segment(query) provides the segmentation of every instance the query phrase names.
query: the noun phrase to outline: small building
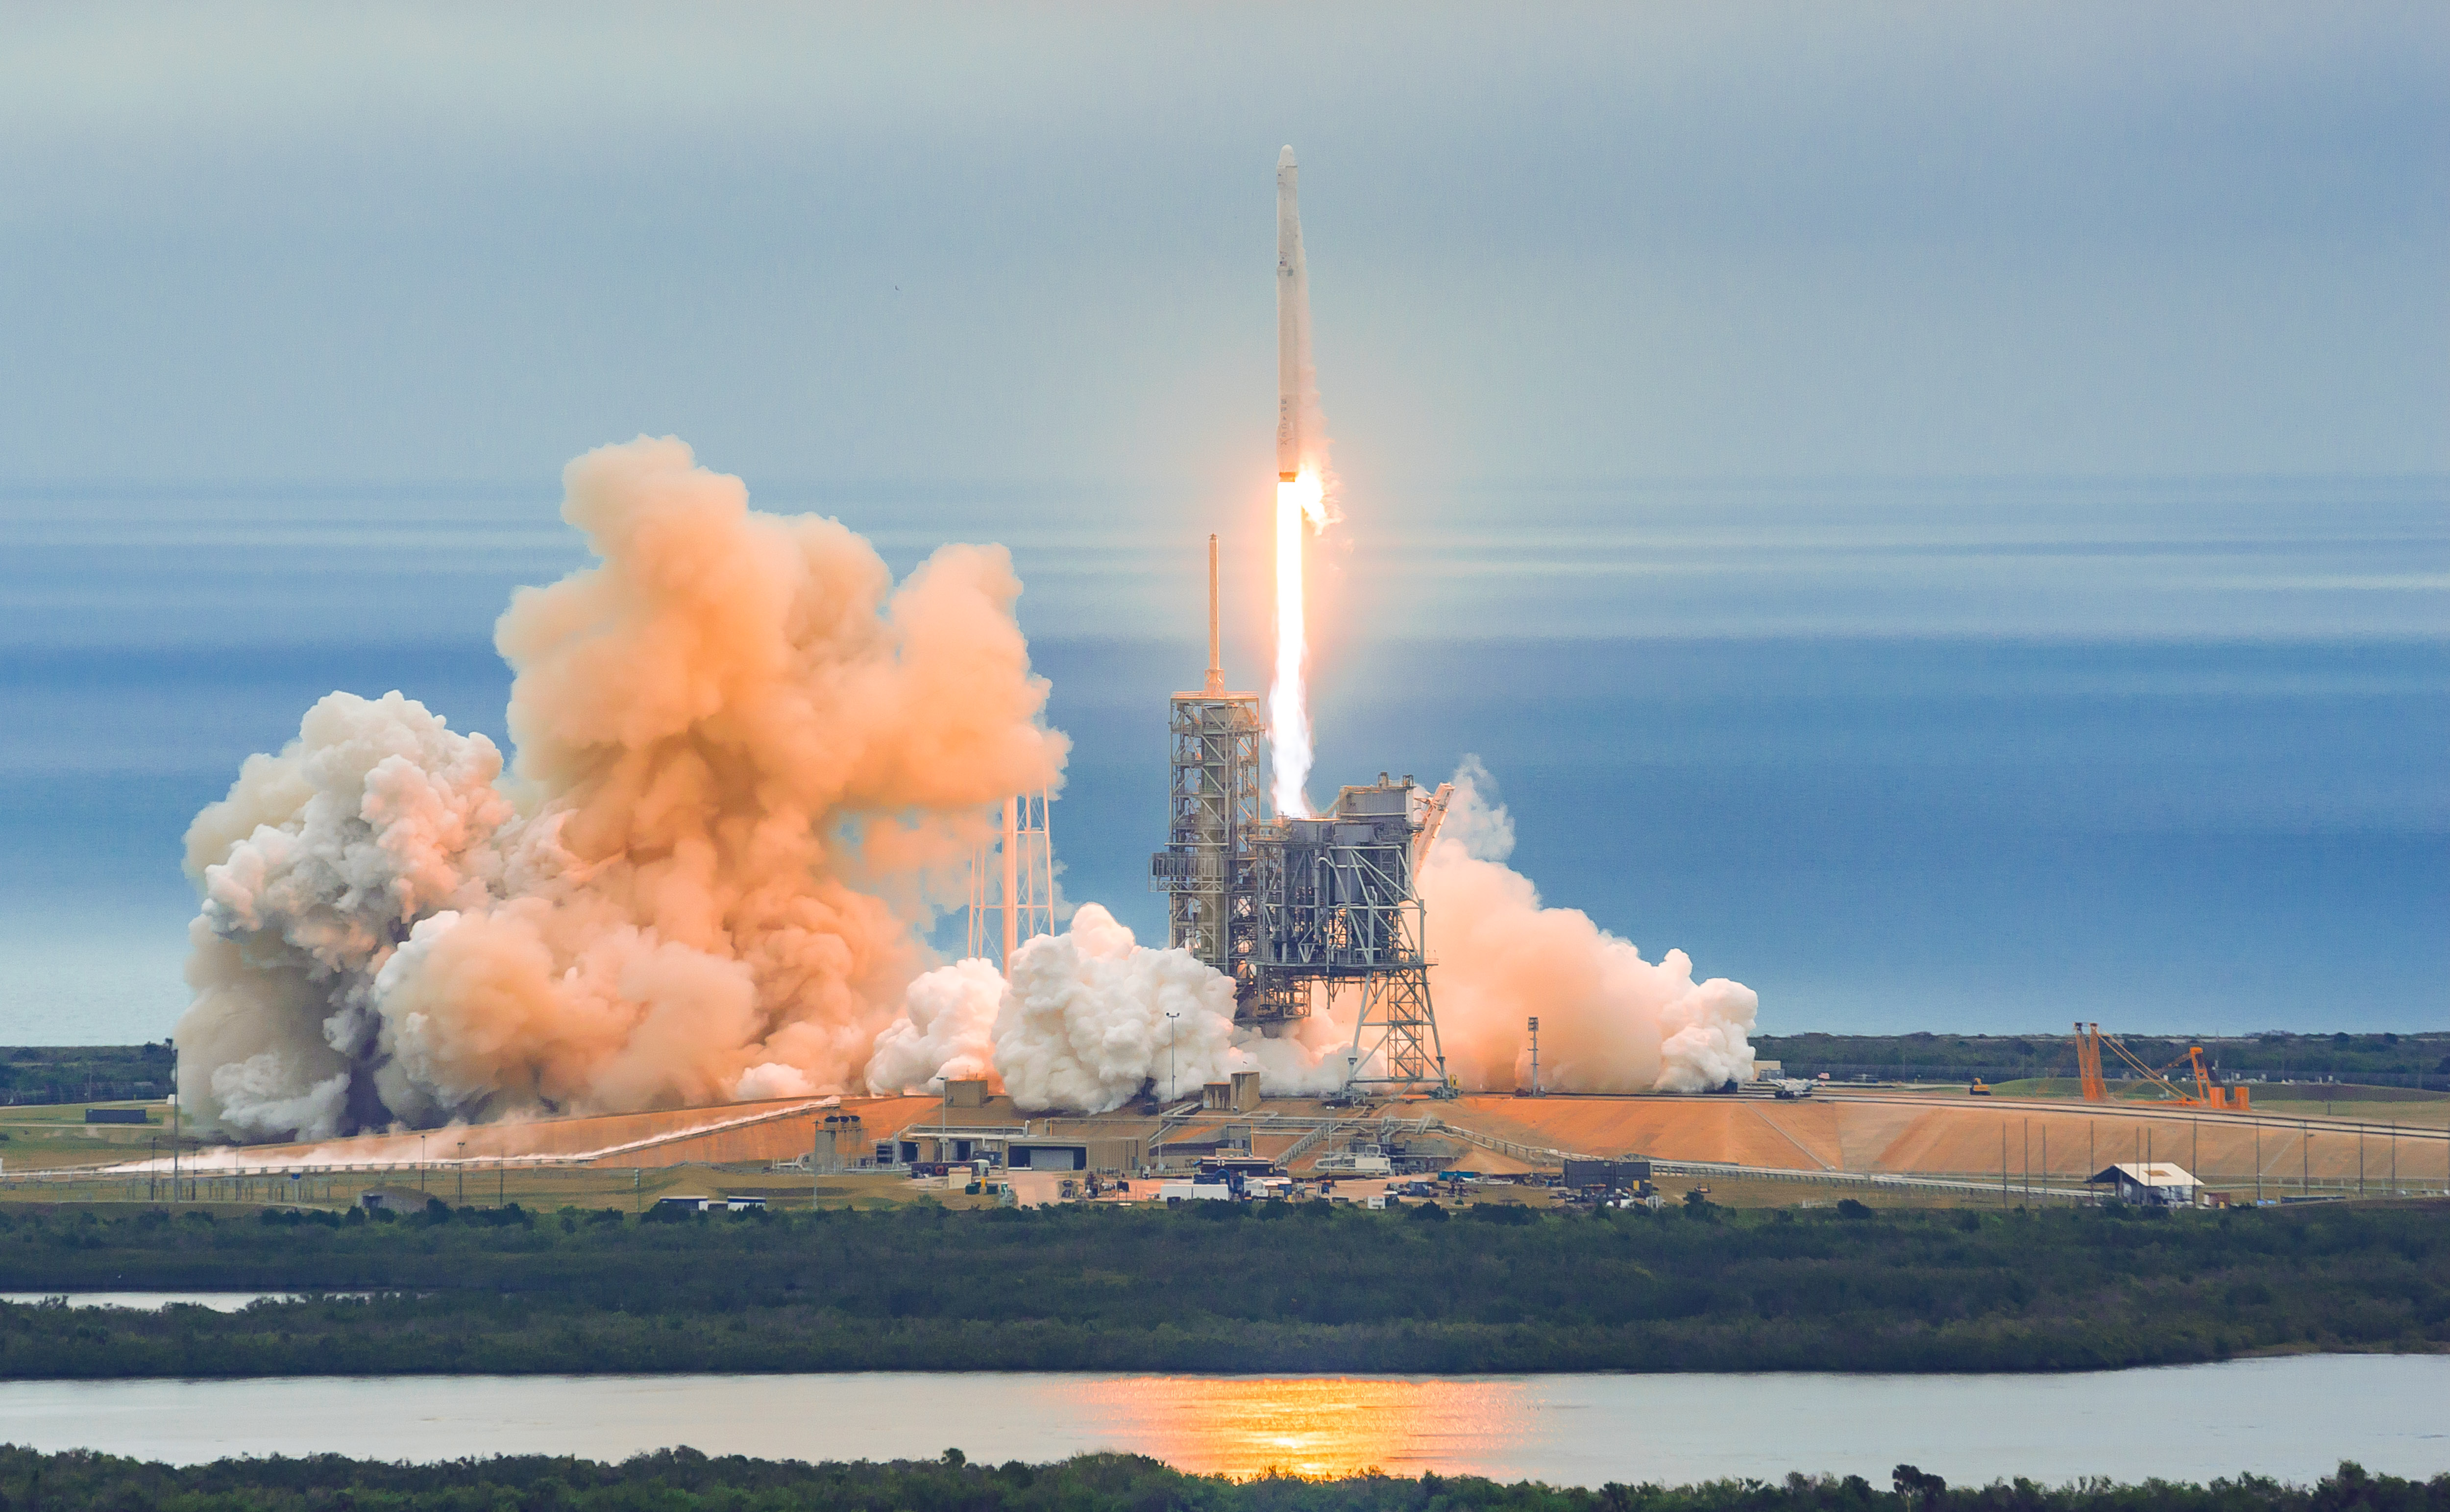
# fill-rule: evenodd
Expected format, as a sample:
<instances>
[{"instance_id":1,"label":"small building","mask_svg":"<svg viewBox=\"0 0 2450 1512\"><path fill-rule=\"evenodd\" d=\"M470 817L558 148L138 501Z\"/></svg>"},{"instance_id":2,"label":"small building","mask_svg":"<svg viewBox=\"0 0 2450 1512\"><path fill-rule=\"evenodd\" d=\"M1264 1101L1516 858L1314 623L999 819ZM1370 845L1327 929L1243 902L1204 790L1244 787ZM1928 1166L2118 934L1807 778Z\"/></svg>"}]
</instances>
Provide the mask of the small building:
<instances>
[{"instance_id":1,"label":"small building","mask_svg":"<svg viewBox=\"0 0 2450 1512\"><path fill-rule=\"evenodd\" d=\"M1569 1158L1564 1164L1563 1185L1575 1190L1596 1189L1645 1192L1651 1177L1651 1163L1645 1158L1628 1157L1615 1160Z\"/></svg>"},{"instance_id":2,"label":"small building","mask_svg":"<svg viewBox=\"0 0 2450 1512\"><path fill-rule=\"evenodd\" d=\"M1008 1170L1032 1171L1081 1172L1090 1169L1090 1146L1086 1140L1037 1139L1015 1138L1006 1144L1006 1165Z\"/></svg>"},{"instance_id":3,"label":"small building","mask_svg":"<svg viewBox=\"0 0 2450 1512\"><path fill-rule=\"evenodd\" d=\"M129 1108L113 1108L95 1107L85 1110L84 1122L88 1125L107 1124L146 1124L150 1122L148 1110L141 1107Z\"/></svg>"},{"instance_id":4,"label":"small building","mask_svg":"<svg viewBox=\"0 0 2450 1512\"><path fill-rule=\"evenodd\" d=\"M358 1193L358 1205L368 1213L384 1212L399 1214L423 1212L431 1199L428 1192L413 1188L378 1186Z\"/></svg>"},{"instance_id":5,"label":"small building","mask_svg":"<svg viewBox=\"0 0 2450 1512\"><path fill-rule=\"evenodd\" d=\"M987 1079L982 1077L949 1079L946 1083L945 1099L949 1107L976 1109L984 1107L989 1095Z\"/></svg>"},{"instance_id":6,"label":"small building","mask_svg":"<svg viewBox=\"0 0 2450 1512\"><path fill-rule=\"evenodd\" d=\"M2087 1185L2109 1187L2115 1199L2135 1204L2178 1207L2194 1206L2200 1185L2193 1174L2171 1162L2132 1162L2114 1164L2088 1178Z\"/></svg>"}]
</instances>

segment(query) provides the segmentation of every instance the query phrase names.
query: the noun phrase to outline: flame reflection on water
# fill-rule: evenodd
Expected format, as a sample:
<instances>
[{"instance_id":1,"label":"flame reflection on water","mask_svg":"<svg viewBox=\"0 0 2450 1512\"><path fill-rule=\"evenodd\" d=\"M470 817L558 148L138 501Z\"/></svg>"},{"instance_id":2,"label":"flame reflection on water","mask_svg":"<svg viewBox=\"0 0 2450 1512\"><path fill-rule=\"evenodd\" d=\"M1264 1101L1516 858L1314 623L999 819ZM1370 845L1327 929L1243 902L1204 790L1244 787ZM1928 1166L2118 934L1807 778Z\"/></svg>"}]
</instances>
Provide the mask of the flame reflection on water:
<instances>
[{"instance_id":1,"label":"flame reflection on water","mask_svg":"<svg viewBox=\"0 0 2450 1512\"><path fill-rule=\"evenodd\" d=\"M1489 1448L1518 1440L1531 1428L1532 1405L1523 1382L1460 1379L1142 1377L1080 1383L1083 1415L1099 1420L1101 1444L1155 1457L1185 1471L1247 1478L1274 1470L1306 1477L1343 1476L1375 1468L1393 1474L1467 1473L1488 1461Z\"/></svg>"}]
</instances>

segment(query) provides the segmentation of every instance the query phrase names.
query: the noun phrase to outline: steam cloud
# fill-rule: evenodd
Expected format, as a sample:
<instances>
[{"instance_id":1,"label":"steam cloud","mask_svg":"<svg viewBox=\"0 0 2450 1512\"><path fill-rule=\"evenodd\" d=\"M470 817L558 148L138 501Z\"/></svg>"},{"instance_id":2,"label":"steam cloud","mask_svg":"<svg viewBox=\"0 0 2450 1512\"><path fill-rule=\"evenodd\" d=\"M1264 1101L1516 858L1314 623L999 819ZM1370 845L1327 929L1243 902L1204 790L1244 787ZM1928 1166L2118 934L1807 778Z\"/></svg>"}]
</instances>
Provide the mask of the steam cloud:
<instances>
[{"instance_id":1,"label":"steam cloud","mask_svg":"<svg viewBox=\"0 0 2450 1512\"><path fill-rule=\"evenodd\" d=\"M1098 903L1079 906L1064 934L1035 936L1016 949L1009 987L986 960L967 960L928 973L910 988L904 1017L881 1035L867 1078L871 1092L924 1091L936 1076L984 1076L1024 1111L1106 1112L1119 1107L1148 1087L1167 1101L1240 1071L1260 1070L1263 1086L1279 1096L1332 1091L1344 1080L1344 1064L1332 1052L1350 1034L1324 1018L1305 1023L1305 1033L1274 1041L1235 1028L1233 981L1182 949L1150 949Z\"/></svg>"},{"instance_id":2,"label":"steam cloud","mask_svg":"<svg viewBox=\"0 0 2450 1512\"><path fill-rule=\"evenodd\" d=\"M1486 791L1492 785L1486 768L1469 757L1458 772L1449 815L1421 874L1434 1005L1450 1072L1468 1089L1529 1085L1527 1018L1541 1018L1541 1085L1578 1092L1703 1091L1752 1077L1755 1056L1747 1041L1757 1018L1758 997L1751 989L1721 978L1695 983L1686 953L1671 948L1658 964L1645 961L1633 944L1601 929L1580 910L1544 907L1532 882L1503 864L1514 843L1510 817Z\"/></svg>"},{"instance_id":3,"label":"steam cloud","mask_svg":"<svg viewBox=\"0 0 2450 1512\"><path fill-rule=\"evenodd\" d=\"M1038 722L1046 693L1011 613L1020 587L1001 548L946 546L897 588L874 550L837 521L752 513L741 481L699 469L683 443L647 438L593 452L566 468L564 514L601 560L546 589L520 591L496 627L496 646L516 673L509 713L516 771L483 735L460 735L413 700L333 694L314 708L281 755L249 757L228 797L200 813L187 837L187 870L202 898L187 977L196 998L179 1024L182 1100L200 1125L253 1140L554 1110L619 1111L853 1086L925 955L915 926L947 874L988 831L988 804L1060 781L1068 742Z\"/></svg>"}]
</instances>

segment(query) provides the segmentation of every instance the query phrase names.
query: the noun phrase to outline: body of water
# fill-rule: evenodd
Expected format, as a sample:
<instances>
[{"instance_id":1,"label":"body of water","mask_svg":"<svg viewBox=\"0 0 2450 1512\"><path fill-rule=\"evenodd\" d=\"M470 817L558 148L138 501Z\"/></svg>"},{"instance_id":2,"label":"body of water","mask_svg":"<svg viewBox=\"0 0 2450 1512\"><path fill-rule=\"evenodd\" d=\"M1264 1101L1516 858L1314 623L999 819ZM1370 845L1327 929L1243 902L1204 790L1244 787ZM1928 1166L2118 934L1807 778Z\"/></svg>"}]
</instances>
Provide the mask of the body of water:
<instances>
[{"instance_id":1,"label":"body of water","mask_svg":"<svg viewBox=\"0 0 2450 1512\"><path fill-rule=\"evenodd\" d=\"M66 1293L35 1291L0 1292L0 1302L22 1305L37 1305L56 1299L77 1308L114 1308L153 1311L173 1304L199 1306L222 1312L237 1312L259 1301L297 1301L300 1293L265 1291L127 1291ZM360 1296L366 1293L338 1293L338 1295Z\"/></svg>"},{"instance_id":2,"label":"body of water","mask_svg":"<svg viewBox=\"0 0 2450 1512\"><path fill-rule=\"evenodd\" d=\"M679 1444L712 1453L816 1460L929 1458L956 1446L976 1462L1048 1462L1097 1449L1142 1452L1189 1471L1248 1476L1274 1467L1304 1474L1472 1474L1580 1485L1815 1473L1858 1474L1882 1483L1901 1461L1964 1483L2008 1477L2200 1480L2247 1471L2308 1482L2350 1458L2376 1471L2421 1477L2450 1469L2450 1356L2307 1356L2190 1367L2065 1375L1852 1376L1809 1374L1267 1378L1021 1373L885 1373L779 1376L299 1378L242 1381L9 1382L0 1386L0 1438L47 1449L87 1448L188 1464L228 1456L325 1452L413 1462L509 1453L572 1454L608 1461Z\"/></svg>"},{"instance_id":3,"label":"body of water","mask_svg":"<svg viewBox=\"0 0 2450 1512\"><path fill-rule=\"evenodd\" d=\"M1350 518L1320 543L1312 605L1319 793L1390 770L1436 781L1477 753L1511 809L1524 875L1658 959L1671 947L1760 991L1764 1030L2026 1032L2085 1013L2131 1031L2427 1030L2450 1009L2450 482L2432 477L2226 483L1617 486L1350 498ZM504 742L509 676L489 636L515 586L552 581L585 559L549 474L504 492L0 491L0 1043L102 1043L161 1038L189 997L181 973L196 899L180 871L185 828L255 751L277 750L323 693L399 689ZM1018 609L1057 724L1076 740L1053 824L1065 896L1102 901L1146 940L1165 927L1144 872L1166 822L1166 699L1203 666L1204 533L1225 533L1228 672L1253 686L1266 665L1264 512L1192 519L1155 494L884 496L779 489L749 479L763 504L840 515L905 573L943 539L1004 541L1028 587Z\"/></svg>"}]
</instances>

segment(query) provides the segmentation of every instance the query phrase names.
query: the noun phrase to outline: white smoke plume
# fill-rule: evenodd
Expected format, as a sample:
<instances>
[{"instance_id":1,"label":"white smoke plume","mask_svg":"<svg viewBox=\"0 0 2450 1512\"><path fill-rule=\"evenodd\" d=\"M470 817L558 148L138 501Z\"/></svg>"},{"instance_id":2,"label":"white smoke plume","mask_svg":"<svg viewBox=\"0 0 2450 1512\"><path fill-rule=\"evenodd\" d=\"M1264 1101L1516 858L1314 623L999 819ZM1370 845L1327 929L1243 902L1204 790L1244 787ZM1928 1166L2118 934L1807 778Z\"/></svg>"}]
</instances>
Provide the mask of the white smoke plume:
<instances>
[{"instance_id":1,"label":"white smoke plume","mask_svg":"<svg viewBox=\"0 0 2450 1512\"><path fill-rule=\"evenodd\" d=\"M1758 999L1753 990L1722 978L1696 983L1685 952L1670 949L1659 963L1644 961L1635 945L1601 929L1580 910L1544 907L1532 882L1503 864L1514 845L1510 818L1492 798L1489 775L1474 757L1456 773L1453 803L1421 875L1434 1007L1449 1069L1467 1089L1501 1089L1529 1084L1528 1017L1541 1018L1541 1083L1559 1091L1621 1093L1704 1091L1752 1076L1754 1055L1747 1038L1756 1022Z\"/></svg>"},{"instance_id":2,"label":"white smoke plume","mask_svg":"<svg viewBox=\"0 0 2450 1512\"><path fill-rule=\"evenodd\" d=\"M837 521L753 513L741 481L699 469L682 442L645 438L588 454L566 468L564 514L600 560L544 590L521 590L496 627L496 646L516 673L509 714L515 772L483 735L458 735L413 700L332 694L308 713L289 747L247 760L227 798L202 812L188 833L187 869L202 898L188 975L197 997L178 1026L182 1098L198 1124L240 1138L319 1137L398 1123L421 1127L547 1111L620 1111L844 1089L863 1081L873 1043L925 960L918 930L1007 794L1059 784L1068 742L1040 723L1045 696L1011 611L1021 588L1001 548L946 546L898 587L870 546Z\"/></svg>"},{"instance_id":3,"label":"white smoke plume","mask_svg":"<svg viewBox=\"0 0 2450 1512\"><path fill-rule=\"evenodd\" d=\"M1305 1020L1284 1038L1269 1039L1234 1026L1234 983L1184 950L1146 948L1100 904L1083 903L1064 933L1034 937L1017 948L1008 985L984 960L966 960L928 973L911 983L904 1015L880 1033L866 1079L874 1093L930 1090L938 1077L985 1076L1024 1111L1107 1112L1148 1091L1168 1102L1238 1072L1258 1070L1269 1096L1332 1092L1343 1082L1350 1028L1323 1016Z\"/></svg>"},{"instance_id":4,"label":"white smoke plume","mask_svg":"<svg viewBox=\"0 0 2450 1512\"><path fill-rule=\"evenodd\" d=\"M1157 1096L1171 1100L1233 1070L1234 983L1183 949L1148 950L1100 905L1084 903L1062 934L1036 936L1014 951L1009 983L994 1025L995 1060L1007 1091L1019 1108L1103 1112L1118 1107L1154 1079Z\"/></svg>"},{"instance_id":5,"label":"white smoke plume","mask_svg":"<svg viewBox=\"0 0 2450 1512\"><path fill-rule=\"evenodd\" d=\"M890 1021L878 1036L865 1079L872 1095L940 1092L939 1079L986 1078L994 1091L1003 1090L994 1060L994 1029L1005 989L1004 979L989 960L968 959L922 974L906 990L904 1014Z\"/></svg>"}]
</instances>

